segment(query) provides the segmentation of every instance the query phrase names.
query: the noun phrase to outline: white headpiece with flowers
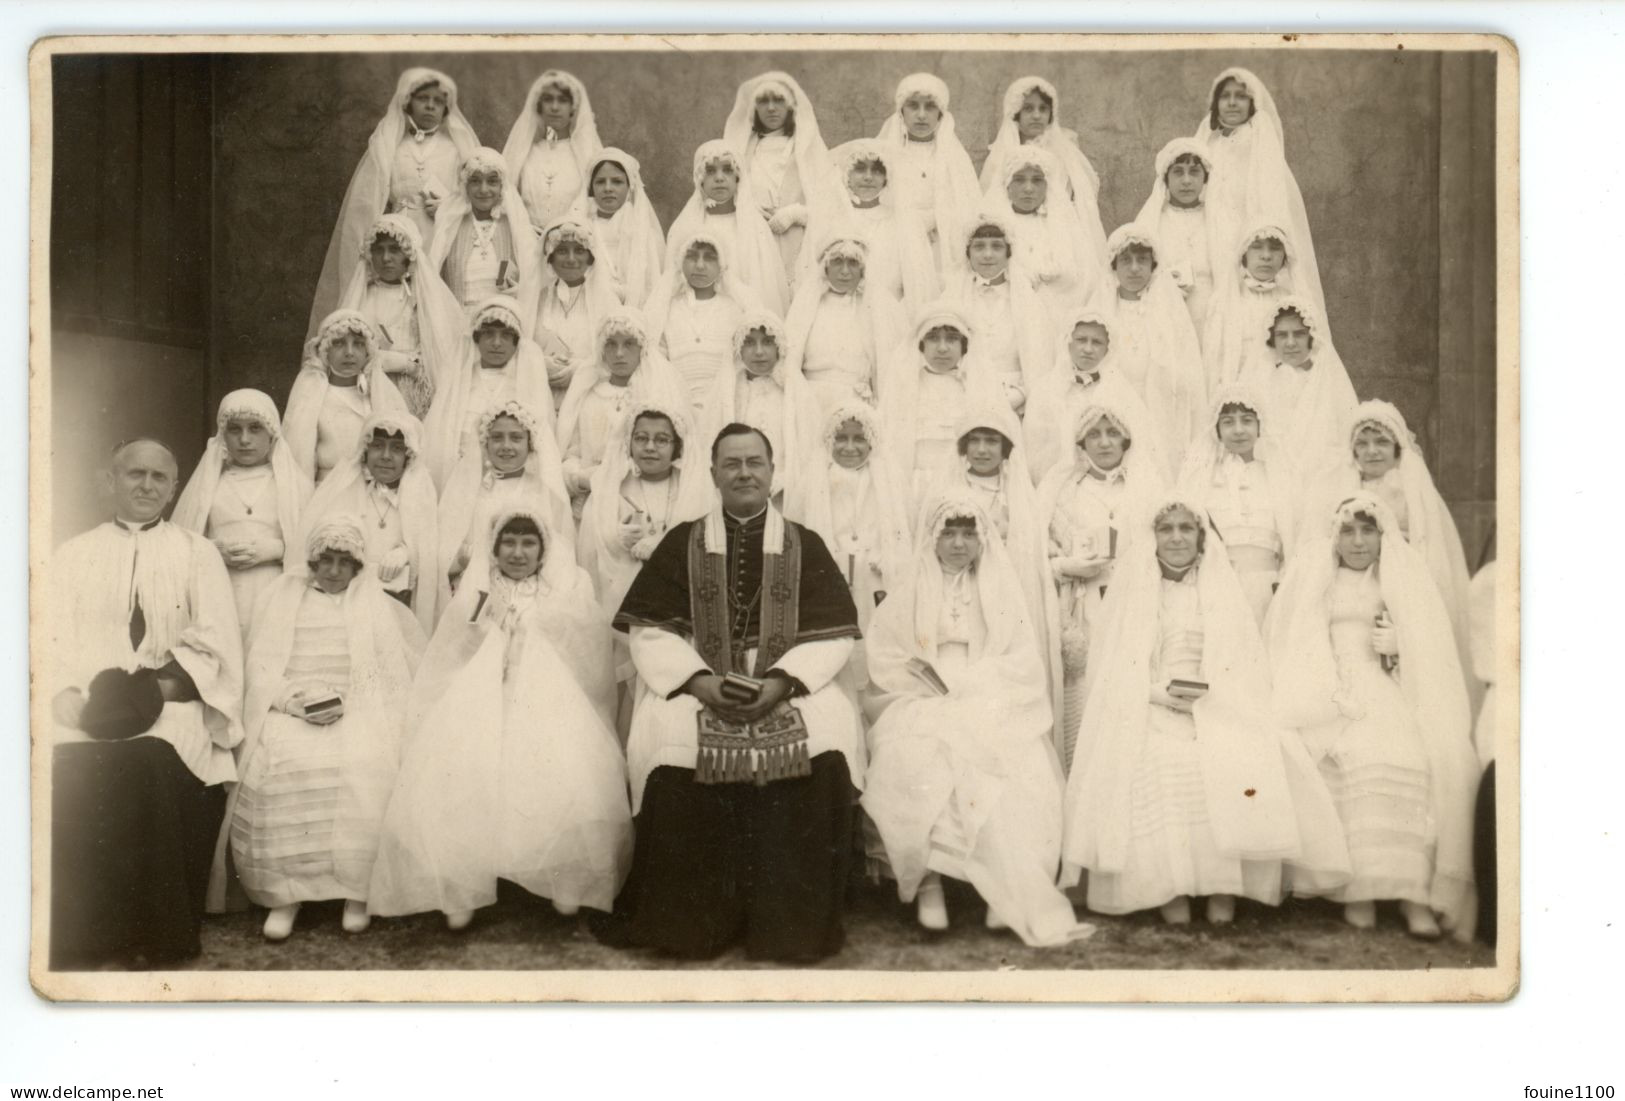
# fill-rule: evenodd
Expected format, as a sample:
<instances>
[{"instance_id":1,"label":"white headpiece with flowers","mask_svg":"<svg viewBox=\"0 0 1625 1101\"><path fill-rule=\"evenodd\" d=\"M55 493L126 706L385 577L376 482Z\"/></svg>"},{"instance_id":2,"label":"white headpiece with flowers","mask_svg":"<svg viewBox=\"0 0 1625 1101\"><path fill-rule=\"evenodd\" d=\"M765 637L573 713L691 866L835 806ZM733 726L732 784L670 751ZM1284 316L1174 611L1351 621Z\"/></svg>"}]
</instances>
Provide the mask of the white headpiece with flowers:
<instances>
[{"instance_id":1,"label":"white headpiece with flowers","mask_svg":"<svg viewBox=\"0 0 1625 1101\"><path fill-rule=\"evenodd\" d=\"M736 361L740 359L744 342L752 331L760 329L769 337L773 339L779 350L779 363L782 365L787 346L787 339L783 320L770 311L758 309L746 312L735 327L731 341L733 353Z\"/></svg>"},{"instance_id":2,"label":"white headpiece with flowers","mask_svg":"<svg viewBox=\"0 0 1625 1101\"><path fill-rule=\"evenodd\" d=\"M489 147L482 147L463 160L458 169L458 183L460 187L466 186L468 179L475 173L489 173L494 172L498 174L506 194L509 172L508 167L500 152Z\"/></svg>"},{"instance_id":3,"label":"white headpiece with flowers","mask_svg":"<svg viewBox=\"0 0 1625 1101\"><path fill-rule=\"evenodd\" d=\"M264 393L250 389L240 389L227 394L222 400L217 412L216 425L217 433L223 433L231 419L246 419L262 425L273 439L280 437L281 427L280 418L274 405Z\"/></svg>"},{"instance_id":4,"label":"white headpiece with flowers","mask_svg":"<svg viewBox=\"0 0 1625 1101\"><path fill-rule=\"evenodd\" d=\"M1148 248L1154 253L1159 249L1155 233L1148 227L1135 223L1131 223L1119 227L1107 238L1106 261L1109 267L1124 249L1132 245Z\"/></svg>"},{"instance_id":5,"label":"white headpiece with flowers","mask_svg":"<svg viewBox=\"0 0 1625 1101\"><path fill-rule=\"evenodd\" d=\"M307 562L316 560L323 552L334 551L350 556L360 567L366 565L364 536L360 520L352 514L324 516L308 533L305 548Z\"/></svg>"},{"instance_id":6,"label":"white headpiece with flowers","mask_svg":"<svg viewBox=\"0 0 1625 1101\"><path fill-rule=\"evenodd\" d=\"M404 411L383 411L372 414L363 422L362 431L358 439L357 454L363 461L375 431L381 431L389 435L401 434L409 462L418 459L422 450L422 422L408 412Z\"/></svg>"},{"instance_id":7,"label":"white headpiece with flowers","mask_svg":"<svg viewBox=\"0 0 1625 1101\"><path fill-rule=\"evenodd\" d=\"M483 444L496 420L502 417L511 418L525 428L534 443L538 438L541 431L541 425L534 413L525 405L519 401L510 399L489 407L480 414L477 421L476 437Z\"/></svg>"},{"instance_id":8,"label":"white headpiece with flowers","mask_svg":"<svg viewBox=\"0 0 1625 1101\"><path fill-rule=\"evenodd\" d=\"M521 322L518 303L504 296L498 296L487 300L477 308L470 325L471 332L477 333L480 329L493 325L508 329L518 338L525 334L525 328Z\"/></svg>"},{"instance_id":9,"label":"white headpiece with flowers","mask_svg":"<svg viewBox=\"0 0 1625 1101\"><path fill-rule=\"evenodd\" d=\"M836 403L824 418L823 441L826 455L833 446L836 436L848 421L855 421L860 427L865 438L873 449L881 448L884 434L878 412L871 404L855 399Z\"/></svg>"},{"instance_id":10,"label":"white headpiece with flowers","mask_svg":"<svg viewBox=\"0 0 1625 1101\"><path fill-rule=\"evenodd\" d=\"M394 240L406 255L408 266L405 278L410 279L415 273L422 243L416 227L406 215L393 213L383 215L374 221L362 241L359 253L361 260L371 268L371 248L380 237Z\"/></svg>"},{"instance_id":11,"label":"white headpiece with flowers","mask_svg":"<svg viewBox=\"0 0 1625 1101\"><path fill-rule=\"evenodd\" d=\"M377 354L377 332L361 311L350 309L341 309L334 312L324 319L314 340L312 351L317 364L325 370L327 355L333 344L341 337L352 334L360 336L364 341L369 363Z\"/></svg>"},{"instance_id":12,"label":"white headpiece with flowers","mask_svg":"<svg viewBox=\"0 0 1625 1101\"><path fill-rule=\"evenodd\" d=\"M595 252L596 244L593 232L589 226L572 218L562 218L550 223L543 236L542 256L548 259L560 245L566 242L574 242L591 252Z\"/></svg>"}]
</instances>

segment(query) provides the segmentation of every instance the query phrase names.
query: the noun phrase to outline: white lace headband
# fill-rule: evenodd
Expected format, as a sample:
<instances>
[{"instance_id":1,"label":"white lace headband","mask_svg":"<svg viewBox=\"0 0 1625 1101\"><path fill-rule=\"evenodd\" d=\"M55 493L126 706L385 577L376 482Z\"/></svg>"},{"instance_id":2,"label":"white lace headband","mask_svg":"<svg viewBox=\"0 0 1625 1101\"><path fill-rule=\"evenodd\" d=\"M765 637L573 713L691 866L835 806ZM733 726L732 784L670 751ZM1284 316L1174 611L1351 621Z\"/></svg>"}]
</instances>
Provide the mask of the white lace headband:
<instances>
[{"instance_id":1,"label":"white lace headband","mask_svg":"<svg viewBox=\"0 0 1625 1101\"><path fill-rule=\"evenodd\" d=\"M1320 337L1320 321L1312 303L1297 296L1288 296L1280 301L1266 319L1266 336L1272 336L1276 321L1285 313L1295 313L1312 336L1318 341Z\"/></svg>"},{"instance_id":2,"label":"white lace headband","mask_svg":"<svg viewBox=\"0 0 1625 1101\"><path fill-rule=\"evenodd\" d=\"M872 448L880 446L882 430L876 410L865 402L854 401L840 403L825 419L824 440L826 451L833 446L835 437L847 421L856 421Z\"/></svg>"},{"instance_id":3,"label":"white lace headband","mask_svg":"<svg viewBox=\"0 0 1625 1101\"><path fill-rule=\"evenodd\" d=\"M916 95L922 96L938 106L939 110L946 113L950 104L950 97L947 85L933 74L917 73L904 78L899 84L894 94L894 110L899 110L908 99Z\"/></svg>"},{"instance_id":4,"label":"white lace headband","mask_svg":"<svg viewBox=\"0 0 1625 1101\"><path fill-rule=\"evenodd\" d=\"M1155 254L1157 250L1157 243L1154 236L1148 231L1138 226L1123 226L1113 232L1107 243L1107 255L1108 265L1114 262L1120 253L1131 246L1141 246L1150 250Z\"/></svg>"},{"instance_id":5,"label":"white lace headband","mask_svg":"<svg viewBox=\"0 0 1625 1101\"><path fill-rule=\"evenodd\" d=\"M280 421L275 408L268 397L257 392L250 392L258 397L228 395L223 401L217 413L217 432L223 432L231 419L249 419L263 426L274 440L280 435Z\"/></svg>"},{"instance_id":6,"label":"white lace headband","mask_svg":"<svg viewBox=\"0 0 1625 1101\"><path fill-rule=\"evenodd\" d=\"M1177 510L1183 510L1191 514L1200 528L1204 530L1208 529L1208 521L1204 510L1191 502L1177 498L1169 498L1159 505L1153 513L1150 526L1154 529L1157 523L1170 513Z\"/></svg>"},{"instance_id":7,"label":"white lace headband","mask_svg":"<svg viewBox=\"0 0 1625 1101\"><path fill-rule=\"evenodd\" d=\"M1387 510L1374 498L1367 495L1357 495L1344 499L1334 510L1333 521L1334 529L1344 524L1353 522L1359 514L1363 513L1372 518L1379 530L1387 532Z\"/></svg>"},{"instance_id":8,"label":"white lace headband","mask_svg":"<svg viewBox=\"0 0 1625 1101\"><path fill-rule=\"evenodd\" d=\"M631 407L624 421L629 439L637 420L646 417L661 417L671 423L675 435L681 440L685 440L691 431L687 416L682 411L674 411L666 406L649 402L641 402Z\"/></svg>"},{"instance_id":9,"label":"white lace headband","mask_svg":"<svg viewBox=\"0 0 1625 1101\"><path fill-rule=\"evenodd\" d=\"M1289 234L1278 226L1262 226L1247 234L1240 250L1240 262L1245 263L1246 252L1253 246L1273 239L1279 243L1289 262L1292 257L1292 249Z\"/></svg>"},{"instance_id":10,"label":"white lace headband","mask_svg":"<svg viewBox=\"0 0 1625 1101\"><path fill-rule=\"evenodd\" d=\"M1192 156L1201 164L1208 175L1212 175L1213 167L1206 150L1196 140L1189 138L1177 138L1167 144L1159 153L1156 163L1157 178L1165 180L1169 170L1181 157Z\"/></svg>"},{"instance_id":11,"label":"white lace headband","mask_svg":"<svg viewBox=\"0 0 1625 1101\"><path fill-rule=\"evenodd\" d=\"M398 223L381 219L375 222L363 239L361 249L362 259L367 262L370 269L372 245L381 237L387 237L397 242L406 256L409 269L417 263L417 246L410 231Z\"/></svg>"},{"instance_id":12,"label":"white lace headband","mask_svg":"<svg viewBox=\"0 0 1625 1101\"><path fill-rule=\"evenodd\" d=\"M521 402L512 399L488 408L480 417L477 424L477 438L483 443L495 421L502 416L512 418L525 428L533 442L539 436L539 423L534 414Z\"/></svg>"},{"instance_id":13,"label":"white lace headband","mask_svg":"<svg viewBox=\"0 0 1625 1101\"><path fill-rule=\"evenodd\" d=\"M1236 383L1221 385L1215 392L1209 404L1209 412L1215 429L1226 406L1238 406L1252 413L1259 420L1262 434L1262 426L1265 419L1265 404L1260 395L1247 385Z\"/></svg>"},{"instance_id":14,"label":"white lace headband","mask_svg":"<svg viewBox=\"0 0 1625 1101\"><path fill-rule=\"evenodd\" d=\"M358 440L358 455L364 463L367 450L377 432L382 431L389 435L400 435L405 443L408 461L417 459L420 452L418 427L416 423L408 424L402 417L410 414L375 413L364 422Z\"/></svg>"},{"instance_id":15,"label":"white lace headband","mask_svg":"<svg viewBox=\"0 0 1625 1101\"><path fill-rule=\"evenodd\" d=\"M866 264L868 248L864 242L856 238L844 237L830 241L819 253L819 260L821 264L833 258L841 258L854 260Z\"/></svg>"},{"instance_id":16,"label":"white lace headband","mask_svg":"<svg viewBox=\"0 0 1625 1101\"><path fill-rule=\"evenodd\" d=\"M437 72L429 71L417 80L409 84L405 93L405 99L409 101L416 93L430 86L437 86L441 88L447 99L448 107L455 102L455 84L447 77Z\"/></svg>"},{"instance_id":17,"label":"white lace headband","mask_svg":"<svg viewBox=\"0 0 1625 1101\"><path fill-rule=\"evenodd\" d=\"M1399 431L1395 425L1383 418L1375 416L1369 416L1358 420L1354 423L1350 435L1351 444L1357 438L1361 431L1367 428L1374 428L1378 430L1385 436L1392 439L1397 445L1405 442L1403 433Z\"/></svg>"},{"instance_id":18,"label":"white lace headband","mask_svg":"<svg viewBox=\"0 0 1625 1101\"><path fill-rule=\"evenodd\" d=\"M1107 334L1109 341L1112 331L1112 321L1102 312L1091 308L1074 313L1063 330L1064 338L1070 340L1077 326L1086 324L1100 326Z\"/></svg>"},{"instance_id":19,"label":"white lace headband","mask_svg":"<svg viewBox=\"0 0 1625 1101\"><path fill-rule=\"evenodd\" d=\"M482 328L493 324L512 331L517 337L522 331L518 314L510 308L502 305L489 305L480 309L475 316L470 327L471 331L476 333Z\"/></svg>"},{"instance_id":20,"label":"white lace headband","mask_svg":"<svg viewBox=\"0 0 1625 1101\"><path fill-rule=\"evenodd\" d=\"M753 91L752 100L753 104L758 103L770 93L777 93L793 109L797 101L794 91L787 85L777 79L767 79L759 82Z\"/></svg>"},{"instance_id":21,"label":"white lace headband","mask_svg":"<svg viewBox=\"0 0 1625 1101\"><path fill-rule=\"evenodd\" d=\"M488 531L488 546L494 549L503 529L515 519L529 519L541 534L544 559L549 549L550 535L546 520L541 510L527 503L514 503L498 510L491 519Z\"/></svg>"},{"instance_id":22,"label":"white lace headband","mask_svg":"<svg viewBox=\"0 0 1625 1101\"><path fill-rule=\"evenodd\" d=\"M782 324L776 316L761 311L747 315L736 327L732 336L732 350L736 359L741 356L744 343L752 331L760 329L773 339L782 357L787 347L787 337Z\"/></svg>"},{"instance_id":23,"label":"white lace headband","mask_svg":"<svg viewBox=\"0 0 1625 1101\"><path fill-rule=\"evenodd\" d=\"M1117 428L1124 440L1132 440L1132 435L1126 422L1115 412L1102 406L1089 406L1077 419L1074 435L1074 442L1080 443L1089 430L1102 420Z\"/></svg>"},{"instance_id":24,"label":"white lace headband","mask_svg":"<svg viewBox=\"0 0 1625 1101\"><path fill-rule=\"evenodd\" d=\"M600 350L609 336L624 336L634 338L641 348L648 348L646 328L642 321L628 313L609 313L601 323L598 330L597 343Z\"/></svg>"},{"instance_id":25,"label":"white lace headband","mask_svg":"<svg viewBox=\"0 0 1625 1101\"><path fill-rule=\"evenodd\" d=\"M979 231L985 228L996 229L1008 245L1016 239L1012 227L1003 216L992 213L983 213L968 221L964 239L964 247L968 249Z\"/></svg>"},{"instance_id":26,"label":"white lace headband","mask_svg":"<svg viewBox=\"0 0 1625 1101\"><path fill-rule=\"evenodd\" d=\"M710 246L716 254L719 266L725 272L728 268L727 254L719 238L703 232L689 235L674 253L679 262L672 267L681 287L684 277L681 267L681 261L696 245L703 244Z\"/></svg>"},{"instance_id":27,"label":"white lace headband","mask_svg":"<svg viewBox=\"0 0 1625 1101\"><path fill-rule=\"evenodd\" d=\"M877 162L885 174L889 177L891 173L891 166L883 145L875 141L852 142L852 146L844 151L839 166L843 180L857 165L867 162Z\"/></svg>"},{"instance_id":28,"label":"white lace headband","mask_svg":"<svg viewBox=\"0 0 1625 1101\"><path fill-rule=\"evenodd\" d=\"M951 329L960 334L968 344L973 333L971 324L955 310L946 308L934 308L919 318L914 329L914 338L917 345L934 329L943 328Z\"/></svg>"},{"instance_id":29,"label":"white lace headband","mask_svg":"<svg viewBox=\"0 0 1625 1101\"><path fill-rule=\"evenodd\" d=\"M543 239L543 257L548 258L563 243L572 241L582 246L590 252L594 250L594 241L591 229L576 222L561 222L549 227Z\"/></svg>"},{"instance_id":30,"label":"white lace headband","mask_svg":"<svg viewBox=\"0 0 1625 1101\"><path fill-rule=\"evenodd\" d=\"M458 173L459 184L466 186L468 179L476 172L496 172L505 184L507 173L506 162L498 151L486 147L478 150L464 161L459 168Z\"/></svg>"},{"instance_id":31,"label":"white lace headband","mask_svg":"<svg viewBox=\"0 0 1625 1101\"><path fill-rule=\"evenodd\" d=\"M1006 160L1003 170L1002 179L1003 186L1008 188L1016 173L1025 168L1036 168L1042 173L1047 183L1052 182L1060 173L1060 163L1046 150L1038 146L1026 146L1018 150Z\"/></svg>"},{"instance_id":32,"label":"white lace headband","mask_svg":"<svg viewBox=\"0 0 1625 1101\"><path fill-rule=\"evenodd\" d=\"M985 515L982 510L972 503L964 501L948 501L937 508L932 517L931 538L934 540L942 535L949 522L956 520L968 520L972 522L978 535L986 536Z\"/></svg>"},{"instance_id":33,"label":"white lace headband","mask_svg":"<svg viewBox=\"0 0 1625 1101\"><path fill-rule=\"evenodd\" d=\"M340 311L325 320L319 332L316 344L317 355L324 359L332 344L341 336L355 334L362 337L367 349L369 361L376 352L376 333L363 315L356 311Z\"/></svg>"},{"instance_id":34,"label":"white lace headband","mask_svg":"<svg viewBox=\"0 0 1625 1101\"><path fill-rule=\"evenodd\" d=\"M565 91L569 96L573 105L579 110L585 98L585 86L571 74L556 70L543 71L538 80L536 95L538 103L541 92L549 88L554 88Z\"/></svg>"},{"instance_id":35,"label":"white lace headband","mask_svg":"<svg viewBox=\"0 0 1625 1101\"><path fill-rule=\"evenodd\" d=\"M718 148L704 151L702 146L702 151L697 153L693 167L693 183L698 188L706 173L714 166L723 165L731 169L736 179L742 177L742 167L737 154L730 148Z\"/></svg>"},{"instance_id":36,"label":"white lace headband","mask_svg":"<svg viewBox=\"0 0 1625 1101\"><path fill-rule=\"evenodd\" d=\"M336 551L347 555L360 564L365 564L364 537L360 522L352 516L341 516L326 518L312 530L306 541L306 561L313 561L326 551Z\"/></svg>"}]
</instances>

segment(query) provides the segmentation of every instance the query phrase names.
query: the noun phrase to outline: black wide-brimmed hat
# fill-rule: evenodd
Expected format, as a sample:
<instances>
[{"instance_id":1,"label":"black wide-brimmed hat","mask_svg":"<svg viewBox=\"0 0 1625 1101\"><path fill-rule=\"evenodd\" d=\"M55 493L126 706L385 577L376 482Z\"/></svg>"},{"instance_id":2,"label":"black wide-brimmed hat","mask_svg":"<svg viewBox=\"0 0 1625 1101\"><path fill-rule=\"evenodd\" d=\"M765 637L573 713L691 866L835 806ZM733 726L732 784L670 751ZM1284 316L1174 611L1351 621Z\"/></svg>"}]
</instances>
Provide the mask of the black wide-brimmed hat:
<instances>
[{"instance_id":1,"label":"black wide-brimmed hat","mask_svg":"<svg viewBox=\"0 0 1625 1101\"><path fill-rule=\"evenodd\" d=\"M80 728L96 740L120 740L134 737L151 729L162 712L164 702L156 671L147 669L130 672L118 669L106 669L96 675L90 683L87 701L81 714Z\"/></svg>"}]
</instances>

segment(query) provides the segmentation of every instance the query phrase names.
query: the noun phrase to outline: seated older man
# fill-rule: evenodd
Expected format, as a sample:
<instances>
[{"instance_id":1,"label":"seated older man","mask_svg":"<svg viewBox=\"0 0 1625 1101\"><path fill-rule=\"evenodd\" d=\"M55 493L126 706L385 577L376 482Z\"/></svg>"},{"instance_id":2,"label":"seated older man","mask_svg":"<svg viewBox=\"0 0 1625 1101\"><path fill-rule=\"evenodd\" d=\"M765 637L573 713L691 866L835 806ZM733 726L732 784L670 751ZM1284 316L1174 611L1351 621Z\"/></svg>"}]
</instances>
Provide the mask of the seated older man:
<instances>
[{"instance_id":1,"label":"seated older man","mask_svg":"<svg viewBox=\"0 0 1625 1101\"><path fill-rule=\"evenodd\" d=\"M613 624L630 635L630 652L641 683L628 746L636 830L633 867L603 936L606 940L688 958L713 958L741 939L750 958L809 963L838 951L843 941L843 904L862 761L861 733L852 695L837 682L858 634L855 608L840 570L815 532L784 519L768 500L774 476L771 447L761 431L732 423L720 431L712 449L712 477L721 497L708 516L671 527L631 585Z\"/></svg>"},{"instance_id":2,"label":"seated older man","mask_svg":"<svg viewBox=\"0 0 1625 1101\"><path fill-rule=\"evenodd\" d=\"M107 477L114 518L64 544L55 553L50 569L53 598L45 628L54 728L52 803L50 965L56 969L162 966L197 955L210 864L224 805L224 783L236 779L231 749L241 739L242 652L234 598L225 566L211 541L162 520L176 489L176 462L168 446L143 438L117 447Z\"/></svg>"}]
</instances>

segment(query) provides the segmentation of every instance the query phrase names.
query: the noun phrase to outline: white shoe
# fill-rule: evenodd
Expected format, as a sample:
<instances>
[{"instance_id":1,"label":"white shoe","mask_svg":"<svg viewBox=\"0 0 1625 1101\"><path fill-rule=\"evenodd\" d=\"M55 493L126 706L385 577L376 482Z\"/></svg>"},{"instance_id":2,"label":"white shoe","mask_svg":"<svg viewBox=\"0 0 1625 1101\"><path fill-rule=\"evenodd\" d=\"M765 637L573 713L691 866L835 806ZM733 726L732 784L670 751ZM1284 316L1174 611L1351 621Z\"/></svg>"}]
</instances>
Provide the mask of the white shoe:
<instances>
[{"instance_id":1,"label":"white shoe","mask_svg":"<svg viewBox=\"0 0 1625 1101\"><path fill-rule=\"evenodd\" d=\"M1431 908L1424 904L1402 901L1399 906L1405 919L1410 935L1419 939L1430 940L1438 939L1442 934Z\"/></svg>"},{"instance_id":2,"label":"white shoe","mask_svg":"<svg viewBox=\"0 0 1625 1101\"><path fill-rule=\"evenodd\" d=\"M1225 925L1230 923L1234 920L1235 912L1235 897L1230 895L1213 895L1208 898L1206 905L1206 918L1209 923L1215 925Z\"/></svg>"},{"instance_id":3,"label":"white shoe","mask_svg":"<svg viewBox=\"0 0 1625 1101\"><path fill-rule=\"evenodd\" d=\"M988 930L997 931L1009 930L1009 925L994 910L990 905L986 912L984 924Z\"/></svg>"},{"instance_id":4,"label":"white shoe","mask_svg":"<svg viewBox=\"0 0 1625 1101\"><path fill-rule=\"evenodd\" d=\"M1370 900L1347 903L1344 908L1344 921L1353 927L1361 929L1370 929L1375 927L1376 921L1375 902Z\"/></svg>"},{"instance_id":5,"label":"white shoe","mask_svg":"<svg viewBox=\"0 0 1625 1101\"><path fill-rule=\"evenodd\" d=\"M553 905L556 912L563 916L569 917L574 916L579 912L579 905L572 903L562 903L555 901Z\"/></svg>"},{"instance_id":6,"label":"white shoe","mask_svg":"<svg viewBox=\"0 0 1625 1101\"><path fill-rule=\"evenodd\" d=\"M272 908L269 913L263 926L262 931L266 939L279 942L286 939L291 934L300 906L299 902Z\"/></svg>"},{"instance_id":7,"label":"white shoe","mask_svg":"<svg viewBox=\"0 0 1625 1101\"><path fill-rule=\"evenodd\" d=\"M474 918L474 910L465 910L463 911L448 911L444 913L447 928L452 931L460 931L468 927Z\"/></svg>"},{"instance_id":8,"label":"white shoe","mask_svg":"<svg viewBox=\"0 0 1625 1101\"><path fill-rule=\"evenodd\" d=\"M1166 924L1181 925L1190 924L1191 918L1190 899L1186 896L1179 896L1160 907L1160 912Z\"/></svg>"},{"instance_id":9,"label":"white shoe","mask_svg":"<svg viewBox=\"0 0 1625 1101\"><path fill-rule=\"evenodd\" d=\"M945 931L949 926L944 893L940 876L933 874L926 877L920 885L916 899L917 919L924 928L935 931Z\"/></svg>"},{"instance_id":10,"label":"white shoe","mask_svg":"<svg viewBox=\"0 0 1625 1101\"><path fill-rule=\"evenodd\" d=\"M364 931L370 926L370 915L365 902L356 900L345 900L342 918L342 927L346 933L359 933Z\"/></svg>"}]
</instances>

